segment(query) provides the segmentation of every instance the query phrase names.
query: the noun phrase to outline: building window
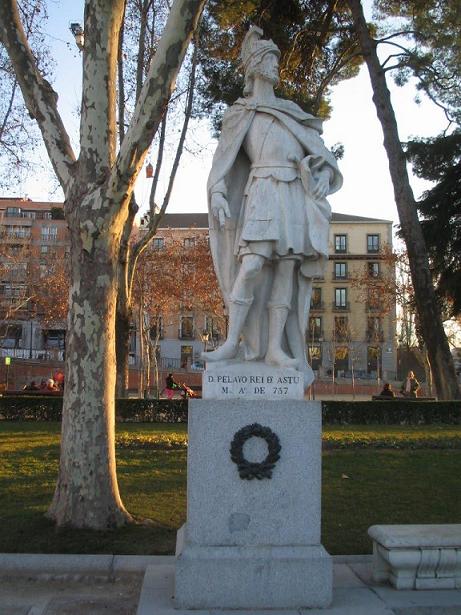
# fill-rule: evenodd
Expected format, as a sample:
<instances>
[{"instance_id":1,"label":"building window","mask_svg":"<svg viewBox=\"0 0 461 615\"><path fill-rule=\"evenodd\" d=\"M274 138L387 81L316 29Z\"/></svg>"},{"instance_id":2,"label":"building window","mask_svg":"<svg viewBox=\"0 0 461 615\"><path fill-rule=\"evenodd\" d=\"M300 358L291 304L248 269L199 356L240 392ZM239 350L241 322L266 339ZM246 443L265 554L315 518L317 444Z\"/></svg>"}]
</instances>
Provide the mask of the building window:
<instances>
[{"instance_id":1,"label":"building window","mask_svg":"<svg viewBox=\"0 0 461 615\"><path fill-rule=\"evenodd\" d=\"M380 312L383 308L383 303L381 295L382 291L378 288L372 288L368 288L367 293L367 302L366 306L368 311L376 312Z\"/></svg>"},{"instance_id":2,"label":"building window","mask_svg":"<svg viewBox=\"0 0 461 615\"><path fill-rule=\"evenodd\" d=\"M335 298L334 307L337 308L342 309L346 309L347 307L347 289L345 288L336 288L335 291Z\"/></svg>"},{"instance_id":3,"label":"building window","mask_svg":"<svg viewBox=\"0 0 461 615\"><path fill-rule=\"evenodd\" d=\"M17 284L13 283L5 283L0 286L1 294L8 298L25 298L26 290L26 285L18 283Z\"/></svg>"},{"instance_id":4,"label":"building window","mask_svg":"<svg viewBox=\"0 0 461 615\"><path fill-rule=\"evenodd\" d=\"M381 352L379 346L368 346L367 351L367 372L369 373L378 375L380 371L380 364Z\"/></svg>"},{"instance_id":5,"label":"building window","mask_svg":"<svg viewBox=\"0 0 461 615\"><path fill-rule=\"evenodd\" d=\"M311 341L319 340L323 336L322 325L322 317L317 316L313 316L309 318L307 334L307 339Z\"/></svg>"},{"instance_id":6,"label":"building window","mask_svg":"<svg viewBox=\"0 0 461 615\"><path fill-rule=\"evenodd\" d=\"M181 316L180 321L180 338L185 339L193 339L193 332L194 324L192 316Z\"/></svg>"},{"instance_id":7,"label":"building window","mask_svg":"<svg viewBox=\"0 0 461 615\"><path fill-rule=\"evenodd\" d=\"M30 227L22 226L17 226L7 225L5 226L7 237L10 238L29 238L31 235L31 231Z\"/></svg>"},{"instance_id":8,"label":"building window","mask_svg":"<svg viewBox=\"0 0 461 615\"><path fill-rule=\"evenodd\" d=\"M163 338L163 320L162 316L154 316L151 321L150 334L150 339L154 341Z\"/></svg>"},{"instance_id":9,"label":"building window","mask_svg":"<svg viewBox=\"0 0 461 615\"><path fill-rule=\"evenodd\" d=\"M22 335L23 331L21 325L16 325L2 324L0 327L0 347L5 348L19 348L21 344L22 340Z\"/></svg>"},{"instance_id":10,"label":"building window","mask_svg":"<svg viewBox=\"0 0 461 615\"><path fill-rule=\"evenodd\" d=\"M57 230L58 230L56 226L42 226L41 231L41 240L44 241L56 241L57 237Z\"/></svg>"},{"instance_id":11,"label":"building window","mask_svg":"<svg viewBox=\"0 0 461 615\"><path fill-rule=\"evenodd\" d=\"M343 262L335 262L334 265L334 278L337 279L346 279L347 277L347 263Z\"/></svg>"},{"instance_id":12,"label":"building window","mask_svg":"<svg viewBox=\"0 0 461 615\"><path fill-rule=\"evenodd\" d=\"M367 237L367 252L370 253L378 253L379 251L379 235L375 234L368 234Z\"/></svg>"},{"instance_id":13,"label":"building window","mask_svg":"<svg viewBox=\"0 0 461 615\"><path fill-rule=\"evenodd\" d=\"M338 253L346 253L347 249L347 235L343 234L338 234L334 236L335 246L335 252Z\"/></svg>"},{"instance_id":14,"label":"building window","mask_svg":"<svg viewBox=\"0 0 461 615\"><path fill-rule=\"evenodd\" d=\"M181 345L181 351L180 364L182 369L186 369L189 363L189 365L190 365L192 361L193 353L193 347L189 345Z\"/></svg>"},{"instance_id":15,"label":"building window","mask_svg":"<svg viewBox=\"0 0 461 615\"><path fill-rule=\"evenodd\" d=\"M367 341L375 342L379 341L383 341L383 322L381 317L368 317L367 322Z\"/></svg>"},{"instance_id":16,"label":"building window","mask_svg":"<svg viewBox=\"0 0 461 615\"><path fill-rule=\"evenodd\" d=\"M368 276L371 277L376 278L380 277L380 263L378 262L370 262L367 264Z\"/></svg>"},{"instance_id":17,"label":"building window","mask_svg":"<svg viewBox=\"0 0 461 615\"><path fill-rule=\"evenodd\" d=\"M334 322L334 339L340 341L344 341L348 340L349 334L348 317L335 317Z\"/></svg>"},{"instance_id":18,"label":"building window","mask_svg":"<svg viewBox=\"0 0 461 615\"><path fill-rule=\"evenodd\" d=\"M220 328L217 319L207 315L205 318L205 330L209 335L209 341L213 340L217 341L220 336Z\"/></svg>"},{"instance_id":19,"label":"building window","mask_svg":"<svg viewBox=\"0 0 461 615\"><path fill-rule=\"evenodd\" d=\"M348 370L349 366L349 350L347 346L337 346L335 349L335 372L337 375L339 371L344 372Z\"/></svg>"},{"instance_id":20,"label":"building window","mask_svg":"<svg viewBox=\"0 0 461 615\"><path fill-rule=\"evenodd\" d=\"M64 349L65 347L65 343L66 331L62 329L52 329L48 330L43 330L44 345L47 349L51 348Z\"/></svg>"},{"instance_id":21,"label":"building window","mask_svg":"<svg viewBox=\"0 0 461 615\"><path fill-rule=\"evenodd\" d=\"M321 367L322 361L322 349L320 344L312 344L308 346L308 356L310 364L312 369L317 371Z\"/></svg>"},{"instance_id":22,"label":"building window","mask_svg":"<svg viewBox=\"0 0 461 615\"><path fill-rule=\"evenodd\" d=\"M319 287L315 287L312 289L311 302L310 307L314 310L318 310L322 308L322 289Z\"/></svg>"},{"instance_id":23,"label":"building window","mask_svg":"<svg viewBox=\"0 0 461 615\"><path fill-rule=\"evenodd\" d=\"M154 237L153 242L153 249L155 250L159 250L164 248L165 246L165 241L163 237Z\"/></svg>"},{"instance_id":24,"label":"building window","mask_svg":"<svg viewBox=\"0 0 461 615\"><path fill-rule=\"evenodd\" d=\"M17 207L7 207L6 210L6 214L5 212L6 217L21 217L21 208Z\"/></svg>"},{"instance_id":25,"label":"building window","mask_svg":"<svg viewBox=\"0 0 461 615\"><path fill-rule=\"evenodd\" d=\"M195 246L195 237L186 237L188 238L184 238L183 243L184 247L187 248L191 248Z\"/></svg>"}]
</instances>

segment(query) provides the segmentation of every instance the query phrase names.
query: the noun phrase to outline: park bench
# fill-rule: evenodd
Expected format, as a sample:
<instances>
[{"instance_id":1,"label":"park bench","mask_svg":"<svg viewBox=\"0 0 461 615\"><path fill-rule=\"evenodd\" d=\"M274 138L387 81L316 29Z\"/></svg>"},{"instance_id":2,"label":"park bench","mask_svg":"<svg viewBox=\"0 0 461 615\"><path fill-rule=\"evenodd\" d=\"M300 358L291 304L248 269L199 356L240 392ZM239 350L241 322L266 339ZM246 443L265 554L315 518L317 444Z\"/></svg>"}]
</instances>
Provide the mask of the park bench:
<instances>
[{"instance_id":1,"label":"park bench","mask_svg":"<svg viewBox=\"0 0 461 615\"><path fill-rule=\"evenodd\" d=\"M407 402L420 401L435 401L438 400L434 397L416 397L414 398L410 397L398 396L392 397L377 395L373 395L372 398L373 401L388 401L392 402L399 401Z\"/></svg>"},{"instance_id":2,"label":"park bench","mask_svg":"<svg viewBox=\"0 0 461 615\"><path fill-rule=\"evenodd\" d=\"M368 533L373 542L373 579L378 582L389 582L397 589L461 589L461 524L429 525L374 525L369 528Z\"/></svg>"},{"instance_id":3,"label":"park bench","mask_svg":"<svg viewBox=\"0 0 461 615\"><path fill-rule=\"evenodd\" d=\"M56 391L48 390L5 390L2 395L4 397L63 397L63 391L61 390Z\"/></svg>"}]
</instances>

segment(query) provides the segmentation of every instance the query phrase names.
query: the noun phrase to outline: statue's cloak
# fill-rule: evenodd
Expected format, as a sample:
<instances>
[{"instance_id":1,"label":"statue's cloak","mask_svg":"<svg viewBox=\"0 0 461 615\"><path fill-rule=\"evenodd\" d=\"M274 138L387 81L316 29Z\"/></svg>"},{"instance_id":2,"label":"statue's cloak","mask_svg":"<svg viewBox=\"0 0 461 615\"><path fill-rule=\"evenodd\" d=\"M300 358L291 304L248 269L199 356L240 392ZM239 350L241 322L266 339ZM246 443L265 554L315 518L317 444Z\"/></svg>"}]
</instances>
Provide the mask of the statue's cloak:
<instances>
[{"instance_id":1,"label":"statue's cloak","mask_svg":"<svg viewBox=\"0 0 461 615\"><path fill-rule=\"evenodd\" d=\"M342 186L342 178L333 155L325 146L321 138L321 120L302 111L295 103L277 98L272 104L260 104L244 99L239 99L224 115L222 131L215 154L207 186L209 210L210 244L215 269L226 306L238 271L239 263L235 248L241 233L243 196L250 172L250 162L242 146L243 142L257 111L271 115L284 125L303 147L306 156L300 169L304 186L315 183L316 172L327 167L330 171L330 193L336 192ZM322 275L328 255L328 237L331 208L326 198L316 200L306 190L306 210L309 238L317 257L303 260L293 293L293 301L286 327L289 332L289 343L285 340L285 345L295 357L301 360L305 367L306 378L308 369L305 354L304 333L306 329L312 285L312 277ZM267 303L272 283L272 267L265 266L255 294L255 298L242 333L246 358L263 358L267 344ZM215 192L222 192L227 199L231 215L226 220L225 227L220 230L218 222L211 212L211 195Z\"/></svg>"}]
</instances>

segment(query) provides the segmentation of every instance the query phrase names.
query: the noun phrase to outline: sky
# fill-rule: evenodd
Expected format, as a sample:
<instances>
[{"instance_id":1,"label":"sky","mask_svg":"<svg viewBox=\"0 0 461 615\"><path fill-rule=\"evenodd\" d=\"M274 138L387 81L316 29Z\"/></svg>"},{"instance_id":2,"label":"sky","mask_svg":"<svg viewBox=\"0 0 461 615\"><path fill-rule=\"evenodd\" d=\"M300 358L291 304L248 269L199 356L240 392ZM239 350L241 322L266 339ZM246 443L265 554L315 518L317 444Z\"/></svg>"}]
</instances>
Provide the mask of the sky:
<instances>
[{"instance_id":1,"label":"sky","mask_svg":"<svg viewBox=\"0 0 461 615\"><path fill-rule=\"evenodd\" d=\"M345 154L339 165L344 177L343 189L329 198L333 211L369 217L383 218L397 222L398 219L380 125L377 118L367 71L363 65L358 77L336 85L331 95L332 115L324 124L324 141L329 148L338 142L344 144ZM59 95L59 109L75 146L78 133L77 109L79 104L81 73L81 58L69 29L70 22L83 22L83 3L72 0L49 0L49 19L46 29L48 42L51 46L56 63L54 86ZM210 134L208 120L193 123L189 149L183 155L168 211L173 212L206 212L206 182L216 144ZM418 105L414 102L415 91L412 84L398 89L388 77L394 109L397 117L401 141L413 136L434 136L446 127L442 111L427 99ZM16 196L26 195L34 200L59 200L63 197L52 178L41 173L34 177L29 177L20 184ZM151 181L142 172L135 192L142 208L147 206ZM411 176L416 197L429 185ZM168 177L165 173L159 184L159 194L165 189ZM150 160L155 164L155 151Z\"/></svg>"}]
</instances>

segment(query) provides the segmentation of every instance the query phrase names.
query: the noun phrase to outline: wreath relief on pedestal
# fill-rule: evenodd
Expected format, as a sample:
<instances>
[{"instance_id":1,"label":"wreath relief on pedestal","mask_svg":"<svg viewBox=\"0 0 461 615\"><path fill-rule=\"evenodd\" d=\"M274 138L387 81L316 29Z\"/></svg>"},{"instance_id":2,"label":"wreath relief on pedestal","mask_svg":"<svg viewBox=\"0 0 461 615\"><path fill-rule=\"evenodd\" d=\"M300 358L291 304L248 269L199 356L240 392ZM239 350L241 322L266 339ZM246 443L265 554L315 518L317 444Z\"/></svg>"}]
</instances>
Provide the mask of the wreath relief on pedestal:
<instances>
[{"instance_id":1,"label":"wreath relief on pedestal","mask_svg":"<svg viewBox=\"0 0 461 615\"><path fill-rule=\"evenodd\" d=\"M269 427L263 426L258 423L254 423L244 427L235 433L230 448L230 455L233 462L237 465L240 478L246 480L271 478L273 469L280 456L281 445L278 437ZM261 462L257 463L248 461L244 456L243 449L245 442L253 437L258 437L263 439L267 443L268 449L268 453L265 459Z\"/></svg>"}]
</instances>

